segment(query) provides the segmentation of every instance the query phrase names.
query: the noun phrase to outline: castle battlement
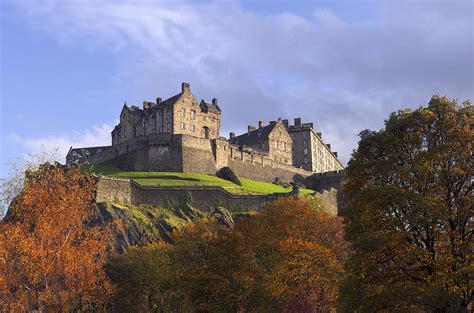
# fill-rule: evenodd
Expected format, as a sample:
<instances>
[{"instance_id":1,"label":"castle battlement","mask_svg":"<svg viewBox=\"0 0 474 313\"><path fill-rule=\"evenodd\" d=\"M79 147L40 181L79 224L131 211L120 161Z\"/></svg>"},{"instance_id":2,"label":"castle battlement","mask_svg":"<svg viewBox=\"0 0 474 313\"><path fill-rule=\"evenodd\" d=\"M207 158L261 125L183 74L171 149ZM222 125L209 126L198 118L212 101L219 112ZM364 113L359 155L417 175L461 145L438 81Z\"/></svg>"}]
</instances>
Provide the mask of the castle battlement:
<instances>
[{"instance_id":1,"label":"castle battlement","mask_svg":"<svg viewBox=\"0 0 474 313\"><path fill-rule=\"evenodd\" d=\"M279 119L266 125L260 120L257 127L249 125L246 133L239 135L230 132L229 139L220 136L221 110L215 97L209 102L202 100L198 102L192 93L188 83L182 83L181 92L165 100L158 97L155 102L144 101L141 108L135 105L129 106L125 103L120 114L120 121L111 132L112 146L80 148L70 148L66 158L68 164L82 162L93 164L109 163L127 171L150 171L195 172L214 175L221 168L230 167L238 176L256 180L273 181L277 178L282 181L299 181L318 172L338 171L343 168L337 157L337 153L331 151L330 146L322 141L321 134L314 132L314 123L301 123L301 118L294 118L294 125L289 125L288 120Z\"/></svg>"}]
</instances>

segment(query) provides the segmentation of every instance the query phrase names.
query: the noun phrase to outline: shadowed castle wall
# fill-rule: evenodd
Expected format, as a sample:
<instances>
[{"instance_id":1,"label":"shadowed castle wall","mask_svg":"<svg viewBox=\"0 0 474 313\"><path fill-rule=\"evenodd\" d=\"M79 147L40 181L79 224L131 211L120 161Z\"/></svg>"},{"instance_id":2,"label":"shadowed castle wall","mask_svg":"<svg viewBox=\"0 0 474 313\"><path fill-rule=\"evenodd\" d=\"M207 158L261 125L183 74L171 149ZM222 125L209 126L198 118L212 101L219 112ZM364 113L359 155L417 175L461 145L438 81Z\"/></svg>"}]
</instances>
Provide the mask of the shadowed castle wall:
<instances>
[{"instance_id":1,"label":"shadowed castle wall","mask_svg":"<svg viewBox=\"0 0 474 313\"><path fill-rule=\"evenodd\" d=\"M240 177L260 181L273 182L277 178L284 183L294 181L301 182L313 173L285 164L275 161L263 152L231 145L225 140L221 139L211 140L180 134L176 135L166 134L152 134L145 136L140 136L111 147L102 152L87 159L88 163L95 164L110 163L126 171L152 171L185 172L203 173L213 175L222 167L228 166Z\"/></svg>"},{"instance_id":2,"label":"shadowed castle wall","mask_svg":"<svg viewBox=\"0 0 474 313\"><path fill-rule=\"evenodd\" d=\"M192 205L202 210L210 211L219 206L225 207L231 210L240 211L257 210L263 207L264 204L282 197L287 197L293 194L289 193L266 195L234 195L219 187L170 187L148 186L142 186L129 179L120 179L108 177L101 177L98 181L96 202L114 202L138 205L142 204L151 206L170 207L174 205L183 205L190 194L192 199Z\"/></svg>"}]
</instances>

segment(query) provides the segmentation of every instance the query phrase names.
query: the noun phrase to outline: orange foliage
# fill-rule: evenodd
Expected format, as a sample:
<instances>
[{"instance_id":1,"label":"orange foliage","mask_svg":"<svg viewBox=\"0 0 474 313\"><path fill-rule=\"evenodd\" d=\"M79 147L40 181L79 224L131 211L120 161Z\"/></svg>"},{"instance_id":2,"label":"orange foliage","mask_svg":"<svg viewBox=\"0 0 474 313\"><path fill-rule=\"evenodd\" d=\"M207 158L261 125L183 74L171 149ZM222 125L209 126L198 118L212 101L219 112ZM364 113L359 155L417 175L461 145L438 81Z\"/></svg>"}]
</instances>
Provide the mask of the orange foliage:
<instances>
[{"instance_id":1,"label":"orange foliage","mask_svg":"<svg viewBox=\"0 0 474 313\"><path fill-rule=\"evenodd\" d=\"M95 185L94 178L75 169L66 170L59 164L53 165L45 164L37 172L29 173L24 190L15 200L13 211L9 215L9 219L0 225L0 304L25 310L37 309L57 311L76 309L86 310L103 305L111 291L103 270L106 253L106 246L103 242L105 228L92 225Z\"/></svg>"},{"instance_id":2,"label":"orange foliage","mask_svg":"<svg viewBox=\"0 0 474 313\"><path fill-rule=\"evenodd\" d=\"M260 284L276 301L281 303L285 312L299 312L303 311L320 312L326 312L334 309L337 298L337 287L343 270L341 265L347 256L348 250L347 244L343 239L342 223L339 218L322 212L314 211L306 201L296 198L278 200L268 205L263 212L254 218L243 222L238 225L239 229L246 238L246 244L257 252L257 261L261 270L259 279L265 282Z\"/></svg>"}]
</instances>

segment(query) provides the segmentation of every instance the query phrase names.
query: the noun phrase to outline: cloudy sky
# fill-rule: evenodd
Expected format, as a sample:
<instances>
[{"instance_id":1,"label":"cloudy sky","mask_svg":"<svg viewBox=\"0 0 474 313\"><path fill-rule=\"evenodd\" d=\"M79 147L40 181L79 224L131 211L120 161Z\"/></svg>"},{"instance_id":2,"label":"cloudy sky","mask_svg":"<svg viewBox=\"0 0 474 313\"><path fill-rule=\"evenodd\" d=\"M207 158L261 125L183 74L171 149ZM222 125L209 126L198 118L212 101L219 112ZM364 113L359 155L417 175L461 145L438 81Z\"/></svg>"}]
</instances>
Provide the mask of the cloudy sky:
<instances>
[{"instance_id":1,"label":"cloudy sky","mask_svg":"<svg viewBox=\"0 0 474 313\"><path fill-rule=\"evenodd\" d=\"M70 147L110 144L110 134L124 102L140 105L143 101L169 97L179 92L181 82L188 81L197 100L217 97L223 112L222 134L226 135L230 131L243 132L249 124L281 118L303 117L303 122L314 122L317 130L341 157L344 163L349 160L351 151L356 148L359 132L363 129L379 129L390 112L403 108L425 105L433 94L440 94L463 101L474 98L473 57L473 1L360 1L356 0L298 1L267 0L263 1L101 1L75 0L61 1L21 0L2 0L0 4L1 25L0 84L1 123L0 140L0 176L5 175L7 162L16 156L59 148L60 157L64 157Z\"/></svg>"}]
</instances>

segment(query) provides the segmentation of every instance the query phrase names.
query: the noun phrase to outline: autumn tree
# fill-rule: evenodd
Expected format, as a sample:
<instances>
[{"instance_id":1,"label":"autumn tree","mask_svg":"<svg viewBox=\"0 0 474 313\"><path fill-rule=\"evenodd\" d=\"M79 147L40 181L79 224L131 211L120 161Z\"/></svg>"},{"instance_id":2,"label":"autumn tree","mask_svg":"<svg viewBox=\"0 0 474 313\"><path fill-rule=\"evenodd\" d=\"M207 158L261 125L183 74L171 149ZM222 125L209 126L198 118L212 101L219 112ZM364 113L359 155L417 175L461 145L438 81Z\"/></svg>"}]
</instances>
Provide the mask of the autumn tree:
<instances>
[{"instance_id":1,"label":"autumn tree","mask_svg":"<svg viewBox=\"0 0 474 313\"><path fill-rule=\"evenodd\" d=\"M0 178L0 220L2 219L8 208L8 207L13 200L23 189L25 180L25 172L29 172L36 171L40 165L49 162L53 162L58 159L58 149L49 152L43 151L36 154L30 154L26 156L19 156L15 159L10 161L7 165L8 171L6 178Z\"/></svg>"},{"instance_id":2,"label":"autumn tree","mask_svg":"<svg viewBox=\"0 0 474 313\"><path fill-rule=\"evenodd\" d=\"M172 308L180 312L330 312L334 310L338 294L337 288L342 272L342 264L347 257L348 245L343 239L342 224L339 218L320 211L321 205L315 200L310 203L305 199L282 199L267 205L263 211L238 220L233 228L225 226L215 219L204 219L188 226L174 235L174 243L169 246L156 246L152 248L139 248L127 256L111 259L119 264L111 264L119 280L114 280L126 301L138 300L137 307L147 310L146 291L156 283L160 295L166 294L160 306L156 303L148 307L155 312ZM148 262L148 252L156 256L161 255L161 261ZM142 264L146 270L141 270Z\"/></svg>"},{"instance_id":3,"label":"autumn tree","mask_svg":"<svg viewBox=\"0 0 474 313\"><path fill-rule=\"evenodd\" d=\"M311 207L320 207L298 198L281 199L267 205L263 211L253 218L241 222L236 225L244 238L243 245L252 251L257 270L254 277L256 284L254 292L258 295L254 304L258 311L267 310L290 312L331 312L335 308L338 295L337 287L342 275L342 264L347 257L348 245L343 239L342 223L338 217L330 215L322 211L318 211Z\"/></svg>"},{"instance_id":4,"label":"autumn tree","mask_svg":"<svg viewBox=\"0 0 474 313\"><path fill-rule=\"evenodd\" d=\"M97 309L107 301L110 290L103 268L106 252L106 246L104 241L106 229L93 222L95 211L93 207L95 188L95 181L93 177L74 168L66 168L58 164L53 165L46 163L36 171L27 173L24 188L11 205L6 220L0 226L0 300L2 305L10 305L10 309L63 311L76 309L83 310Z\"/></svg>"},{"instance_id":5,"label":"autumn tree","mask_svg":"<svg viewBox=\"0 0 474 313\"><path fill-rule=\"evenodd\" d=\"M461 105L444 97L434 96L428 106L413 110L404 110L391 114L381 131L363 131L360 135L361 139L347 169L346 191L352 202L344 214L346 237L353 245L354 250L347 267L347 277L341 289L343 309L348 312L405 311L456 312L473 310L473 222L473 173L474 109L469 101Z\"/></svg>"},{"instance_id":6,"label":"autumn tree","mask_svg":"<svg viewBox=\"0 0 474 313\"><path fill-rule=\"evenodd\" d=\"M116 292L114 302L114 308L120 312L167 312L172 310L171 291L172 274L169 253L170 245L162 243L157 243L139 248L134 246L122 255L117 255L110 258L106 264L106 272L112 282L116 287Z\"/></svg>"},{"instance_id":7,"label":"autumn tree","mask_svg":"<svg viewBox=\"0 0 474 313\"><path fill-rule=\"evenodd\" d=\"M343 262L347 255L347 245L343 239L342 224L339 218L315 210L310 206L321 207L302 199L292 198L279 200L269 204L260 212L250 217L237 221L233 230L225 228L214 221L208 221L189 226L186 231L178 236L173 251L172 263L175 267L178 289L185 299L189 300L192 308L208 312L232 311L269 312L273 311L290 312L328 312L334 308L338 296L337 288L341 275Z\"/></svg>"},{"instance_id":8,"label":"autumn tree","mask_svg":"<svg viewBox=\"0 0 474 313\"><path fill-rule=\"evenodd\" d=\"M246 307L254 289L253 273L257 271L252 262L252 252L246 247L242 245L240 233L224 226L214 219L200 221L195 224L191 224L175 236L174 246L171 252L171 258L172 270L174 278L173 288L179 296L179 306L182 311L217 312L227 311L232 312L239 312Z\"/></svg>"}]
</instances>

